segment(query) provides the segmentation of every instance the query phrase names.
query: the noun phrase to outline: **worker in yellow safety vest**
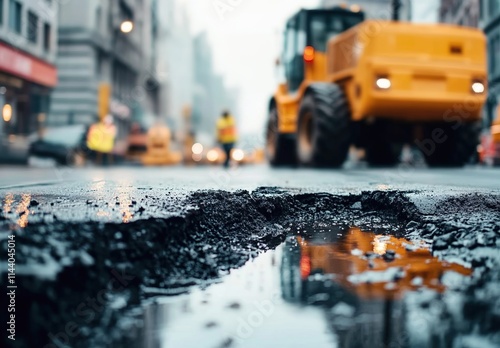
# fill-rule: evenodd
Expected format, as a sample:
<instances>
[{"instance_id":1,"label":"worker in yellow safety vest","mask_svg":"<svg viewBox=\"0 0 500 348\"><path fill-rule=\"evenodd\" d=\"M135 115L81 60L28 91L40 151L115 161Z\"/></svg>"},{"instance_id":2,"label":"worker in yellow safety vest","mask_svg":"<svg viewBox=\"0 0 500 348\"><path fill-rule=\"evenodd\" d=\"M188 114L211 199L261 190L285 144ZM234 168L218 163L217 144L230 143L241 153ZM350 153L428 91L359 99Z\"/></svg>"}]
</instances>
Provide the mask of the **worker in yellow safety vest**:
<instances>
[{"instance_id":1,"label":"worker in yellow safety vest","mask_svg":"<svg viewBox=\"0 0 500 348\"><path fill-rule=\"evenodd\" d=\"M89 129L87 136L87 147L96 153L96 162L101 165L104 154L108 156L109 162L111 161L112 152L114 148L115 140L117 133L117 129L113 123L113 119L111 115L109 115L104 118L102 122L94 123Z\"/></svg>"},{"instance_id":2,"label":"worker in yellow safety vest","mask_svg":"<svg viewBox=\"0 0 500 348\"><path fill-rule=\"evenodd\" d=\"M236 123L234 118L228 111L224 111L221 116L217 122L217 133L218 141L221 145L226 155L226 159L224 165L225 168L228 168L231 158L231 152L234 146L237 141L237 136Z\"/></svg>"}]
</instances>

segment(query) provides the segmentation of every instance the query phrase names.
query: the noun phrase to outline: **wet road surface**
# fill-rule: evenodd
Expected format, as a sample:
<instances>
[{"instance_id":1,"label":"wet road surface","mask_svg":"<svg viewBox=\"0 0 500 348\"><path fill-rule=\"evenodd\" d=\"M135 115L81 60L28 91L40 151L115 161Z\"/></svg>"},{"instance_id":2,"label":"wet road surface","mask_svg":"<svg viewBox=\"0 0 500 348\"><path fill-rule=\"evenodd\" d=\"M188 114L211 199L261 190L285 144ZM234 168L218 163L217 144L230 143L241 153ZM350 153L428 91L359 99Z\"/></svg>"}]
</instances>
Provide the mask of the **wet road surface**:
<instances>
[{"instance_id":1,"label":"wet road surface","mask_svg":"<svg viewBox=\"0 0 500 348\"><path fill-rule=\"evenodd\" d=\"M472 348L500 346L500 190L497 169L471 167L461 170L370 170L314 171L272 170L266 167L249 167L227 172L217 168L178 168L49 169L29 170L3 167L0 173L0 240L15 233L19 296L23 301L19 311L19 332L31 332L20 336L15 347L255 347L276 346L301 347L429 347ZM77 324L77 335L70 337L64 326L69 322ZM7 252L3 242L1 251L2 262Z\"/></svg>"},{"instance_id":2,"label":"wet road surface","mask_svg":"<svg viewBox=\"0 0 500 348\"><path fill-rule=\"evenodd\" d=\"M242 167L225 171L218 167L193 167L149 168L117 167L108 169L90 168L76 169L67 167L34 169L19 167L0 167L0 189L20 187L36 187L40 184L47 185L59 185L74 182L81 184L104 180L119 184L131 180L137 185L149 184L152 188L166 186L174 189L179 188L187 190L212 189L225 189L230 190L241 189L252 190L258 187L273 186L327 191L340 190L354 190L375 189L379 185L387 185L393 188L406 190L430 187L446 187L500 190L499 176L500 168L471 167L460 169L431 169L402 166L397 168L383 169L354 168L335 171L336 170L282 169L276 170L263 165L262 166Z\"/></svg>"},{"instance_id":3,"label":"wet road surface","mask_svg":"<svg viewBox=\"0 0 500 348\"><path fill-rule=\"evenodd\" d=\"M418 192L410 198L423 209L434 209L434 205L448 197L466 194L483 194L500 193L500 169L473 167L458 170L446 169L429 170L420 168L369 169L347 169L339 171L297 170L290 169L274 170L265 166L239 168L226 171L217 167L135 168L131 167L106 169L93 168L77 169L67 167L36 169L13 167L5 167L0 169L0 195L4 196L4 213L8 212L10 204L18 205L14 212L28 211L26 200L34 200L38 203L43 203L38 215L27 214L22 220L53 222L54 215L57 220L73 222L84 221L125 222L152 217L165 218L185 210L185 205L173 203L197 190L222 190L227 191L254 190L260 187L279 187L294 192L306 193L325 192L341 195L359 194L365 191L389 191Z\"/></svg>"}]
</instances>

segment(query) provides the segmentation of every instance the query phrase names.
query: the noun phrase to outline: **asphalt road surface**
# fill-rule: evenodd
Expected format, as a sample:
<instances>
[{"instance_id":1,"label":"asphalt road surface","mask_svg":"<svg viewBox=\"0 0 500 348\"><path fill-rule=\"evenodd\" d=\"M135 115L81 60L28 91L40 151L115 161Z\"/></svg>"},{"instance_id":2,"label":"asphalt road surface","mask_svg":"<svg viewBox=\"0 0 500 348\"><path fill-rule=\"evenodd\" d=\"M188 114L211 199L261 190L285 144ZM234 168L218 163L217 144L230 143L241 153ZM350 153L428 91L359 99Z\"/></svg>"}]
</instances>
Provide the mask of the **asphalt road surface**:
<instances>
[{"instance_id":1,"label":"asphalt road surface","mask_svg":"<svg viewBox=\"0 0 500 348\"><path fill-rule=\"evenodd\" d=\"M470 347L500 347L500 168L431 169L420 168L317 170L272 169L263 165L226 170L214 167L130 168L43 168L1 167L0 172L0 232L2 264L7 262L9 237L15 239L16 279L16 342L5 337L6 346L21 347L292 347Z\"/></svg>"},{"instance_id":2,"label":"asphalt road surface","mask_svg":"<svg viewBox=\"0 0 500 348\"><path fill-rule=\"evenodd\" d=\"M264 186L276 186L328 191L370 189L380 185L390 185L398 189L430 188L446 186L460 188L485 189L496 190L500 189L500 168L472 167L461 169L430 169L405 166L388 169L371 169L363 168L338 170L280 169L273 169L266 166L239 167L226 171L218 167L191 167L141 168L125 167L100 169L92 168L75 169L70 167L50 168L0 167L0 189L40 184L59 184L73 182L87 183L98 180L105 180L119 184L127 181L155 186L160 185L190 190L203 189L245 189L250 190Z\"/></svg>"},{"instance_id":3,"label":"asphalt road surface","mask_svg":"<svg viewBox=\"0 0 500 348\"><path fill-rule=\"evenodd\" d=\"M98 205L98 213L84 214L89 207L87 200L99 200L107 203L118 197L123 201L137 201L137 197L143 199L145 206L154 202L143 193L149 190L157 190L168 193L169 198L185 196L199 190L219 190L228 191L245 190L252 191L260 187L278 187L300 192L324 192L341 195L358 194L364 191L386 191L419 192L419 196L431 195L439 198L468 193L500 193L500 169L479 167L471 167L463 169L433 169L402 167L387 169L372 169L316 170L273 169L267 166L251 166L227 170L217 167L194 167L140 168L128 167L102 168L47 168L3 167L0 172L0 194L28 194L48 203L57 196L58 202L58 218L67 221L78 221L89 219L96 221L113 221L120 222L121 216L112 211L113 205ZM148 217L165 217L165 211L158 209L148 209L146 213ZM429 200L422 200L425 204L433 202Z\"/></svg>"}]
</instances>

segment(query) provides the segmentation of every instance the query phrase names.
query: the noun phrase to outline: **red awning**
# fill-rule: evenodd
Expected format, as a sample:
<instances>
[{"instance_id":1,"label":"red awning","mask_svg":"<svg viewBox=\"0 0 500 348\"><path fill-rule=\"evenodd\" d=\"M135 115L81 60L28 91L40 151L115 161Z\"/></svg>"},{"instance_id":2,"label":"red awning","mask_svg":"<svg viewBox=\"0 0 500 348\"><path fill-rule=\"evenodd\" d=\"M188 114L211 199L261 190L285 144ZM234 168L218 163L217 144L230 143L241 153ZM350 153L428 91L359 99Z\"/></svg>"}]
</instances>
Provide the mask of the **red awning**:
<instances>
[{"instance_id":1,"label":"red awning","mask_svg":"<svg viewBox=\"0 0 500 348\"><path fill-rule=\"evenodd\" d=\"M2 71L20 78L48 87L55 87L57 83L57 71L56 67L41 60L12 48L6 44L0 43L0 71Z\"/></svg>"}]
</instances>

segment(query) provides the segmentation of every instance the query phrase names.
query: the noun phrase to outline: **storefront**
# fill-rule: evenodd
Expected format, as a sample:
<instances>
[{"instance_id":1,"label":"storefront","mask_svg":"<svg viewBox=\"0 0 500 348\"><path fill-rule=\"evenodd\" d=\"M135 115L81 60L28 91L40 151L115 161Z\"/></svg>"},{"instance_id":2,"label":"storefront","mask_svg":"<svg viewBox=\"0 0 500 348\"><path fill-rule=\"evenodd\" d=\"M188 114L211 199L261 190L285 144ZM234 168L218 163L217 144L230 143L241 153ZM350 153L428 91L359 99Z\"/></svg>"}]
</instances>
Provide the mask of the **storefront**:
<instances>
[{"instance_id":1,"label":"storefront","mask_svg":"<svg viewBox=\"0 0 500 348\"><path fill-rule=\"evenodd\" d=\"M0 43L0 99L1 123L0 132L3 139L10 138L23 137L37 131L45 122L50 102L50 93L57 83L57 71L54 66L39 59L17 50L3 43Z\"/></svg>"}]
</instances>

